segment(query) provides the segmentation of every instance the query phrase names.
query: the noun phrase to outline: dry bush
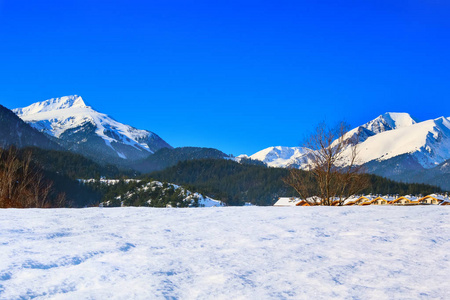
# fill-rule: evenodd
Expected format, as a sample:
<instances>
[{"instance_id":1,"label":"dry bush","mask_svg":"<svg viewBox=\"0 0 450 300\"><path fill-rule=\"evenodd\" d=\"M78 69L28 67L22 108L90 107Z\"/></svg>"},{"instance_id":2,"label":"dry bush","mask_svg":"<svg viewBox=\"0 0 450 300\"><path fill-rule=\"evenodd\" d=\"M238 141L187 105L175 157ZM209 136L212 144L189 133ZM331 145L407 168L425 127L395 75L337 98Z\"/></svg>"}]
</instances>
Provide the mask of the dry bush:
<instances>
[{"instance_id":1,"label":"dry bush","mask_svg":"<svg viewBox=\"0 0 450 300\"><path fill-rule=\"evenodd\" d=\"M30 151L24 155L20 156L14 147L10 147L8 150L0 149L0 208L42 208L51 206L50 196L52 188L52 182L46 180L41 172L32 164ZM63 196L58 202L63 206L64 204Z\"/></svg>"},{"instance_id":2,"label":"dry bush","mask_svg":"<svg viewBox=\"0 0 450 300\"><path fill-rule=\"evenodd\" d=\"M308 169L309 173L296 169L290 169L289 175L283 180L295 189L299 193L300 197L306 201L311 205L343 205L345 200L352 195L354 195L368 187L370 182L368 176L364 174L363 168L358 162L358 135L348 136L348 132L349 126L344 122L340 122L336 127L330 128L323 123L316 127L315 131L305 143L305 147L311 149L308 155L310 160ZM316 201L318 196L321 201Z\"/></svg>"}]
</instances>

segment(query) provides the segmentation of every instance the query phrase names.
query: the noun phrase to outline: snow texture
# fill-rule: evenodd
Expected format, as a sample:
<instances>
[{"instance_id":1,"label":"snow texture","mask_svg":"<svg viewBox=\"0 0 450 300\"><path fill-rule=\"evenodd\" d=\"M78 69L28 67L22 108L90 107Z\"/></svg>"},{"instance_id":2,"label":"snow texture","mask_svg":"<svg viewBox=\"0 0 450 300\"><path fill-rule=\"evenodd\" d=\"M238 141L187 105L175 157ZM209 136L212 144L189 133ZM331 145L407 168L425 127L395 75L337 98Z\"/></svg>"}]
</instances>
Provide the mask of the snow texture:
<instances>
[{"instance_id":1,"label":"snow texture","mask_svg":"<svg viewBox=\"0 0 450 300\"><path fill-rule=\"evenodd\" d=\"M0 299L295 299L450 299L450 290L447 283L450 273L450 238L449 209L439 206L421 206L417 207L297 207L293 208L257 207L237 207L190 209L118 208L0 210Z\"/></svg>"}]
</instances>

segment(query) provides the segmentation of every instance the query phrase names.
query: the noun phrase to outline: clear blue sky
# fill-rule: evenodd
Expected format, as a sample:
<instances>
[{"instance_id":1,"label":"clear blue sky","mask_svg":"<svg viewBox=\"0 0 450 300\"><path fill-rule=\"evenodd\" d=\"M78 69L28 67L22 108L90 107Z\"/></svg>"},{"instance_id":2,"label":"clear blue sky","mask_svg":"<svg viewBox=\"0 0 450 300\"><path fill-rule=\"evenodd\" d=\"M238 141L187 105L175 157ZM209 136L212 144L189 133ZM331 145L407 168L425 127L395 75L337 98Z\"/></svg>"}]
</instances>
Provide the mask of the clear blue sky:
<instances>
[{"instance_id":1,"label":"clear blue sky","mask_svg":"<svg viewBox=\"0 0 450 300\"><path fill-rule=\"evenodd\" d=\"M331 123L344 119L354 126L364 123L387 111L406 112L421 120L450 115L450 4L447 0L388 1L281 1L182 1L160 0L136 1L70 0L46 1L0 0L0 103L10 108L21 107L50 98L73 94L81 95L90 105L124 123L153 131L174 146L198 146L213 147L232 154L253 153L266 147L279 145L297 146L317 123L324 120Z\"/></svg>"}]
</instances>

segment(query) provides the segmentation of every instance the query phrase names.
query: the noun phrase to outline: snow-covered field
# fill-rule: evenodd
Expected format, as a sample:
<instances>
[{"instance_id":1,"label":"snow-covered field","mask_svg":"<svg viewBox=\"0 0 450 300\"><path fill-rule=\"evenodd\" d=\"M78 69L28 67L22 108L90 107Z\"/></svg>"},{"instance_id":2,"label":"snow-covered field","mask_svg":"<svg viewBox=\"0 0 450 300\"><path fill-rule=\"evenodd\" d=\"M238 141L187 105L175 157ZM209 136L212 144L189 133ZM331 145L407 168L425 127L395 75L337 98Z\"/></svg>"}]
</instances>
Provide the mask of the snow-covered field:
<instances>
[{"instance_id":1,"label":"snow-covered field","mask_svg":"<svg viewBox=\"0 0 450 300\"><path fill-rule=\"evenodd\" d=\"M393 207L373 207L296 207L290 208L260 207L238 207L187 209L119 208L0 210L0 299L231 299L450 299L450 208L437 206Z\"/></svg>"}]
</instances>

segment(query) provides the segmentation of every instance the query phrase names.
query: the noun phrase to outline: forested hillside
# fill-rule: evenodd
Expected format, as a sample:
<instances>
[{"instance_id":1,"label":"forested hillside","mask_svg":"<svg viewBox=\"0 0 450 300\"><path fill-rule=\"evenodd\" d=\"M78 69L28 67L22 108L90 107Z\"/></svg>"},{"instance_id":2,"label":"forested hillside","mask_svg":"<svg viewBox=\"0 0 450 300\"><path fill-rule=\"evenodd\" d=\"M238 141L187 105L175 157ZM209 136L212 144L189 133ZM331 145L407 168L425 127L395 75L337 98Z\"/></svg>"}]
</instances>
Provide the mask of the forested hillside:
<instances>
[{"instance_id":1,"label":"forested hillside","mask_svg":"<svg viewBox=\"0 0 450 300\"><path fill-rule=\"evenodd\" d=\"M40 164L34 161L30 151L23 150L17 150L14 146L5 150L0 148L0 207L9 208L33 208L56 207L82 207L90 205L97 205L101 198L101 194L86 186L78 181L67 176L61 172L57 173L51 170L44 169Z\"/></svg>"},{"instance_id":2,"label":"forested hillside","mask_svg":"<svg viewBox=\"0 0 450 300\"><path fill-rule=\"evenodd\" d=\"M155 171L159 171L177 164L178 162L182 161L198 159L223 159L229 157L226 154L216 149L211 148L193 147L181 147L172 149L167 148L163 148L150 155L145 159L130 164L130 167L142 173L147 173Z\"/></svg>"},{"instance_id":3,"label":"forested hillside","mask_svg":"<svg viewBox=\"0 0 450 300\"><path fill-rule=\"evenodd\" d=\"M54 172L63 175L65 175L73 179L85 179L105 177L110 178L133 177L137 175L137 172L130 169L126 170L120 169L113 165L101 165L79 154L67 151L62 151L46 150L34 147L32 148L26 148L20 151L23 152L31 152L33 161L47 171Z\"/></svg>"},{"instance_id":4,"label":"forested hillside","mask_svg":"<svg viewBox=\"0 0 450 300\"><path fill-rule=\"evenodd\" d=\"M181 162L174 166L162 171L149 174L148 176L158 180L170 182L185 185L188 189L201 192L215 199L223 201L229 205L243 205L246 201L259 205L270 205L274 203L279 196L295 195L295 191L283 183L281 179L288 174L288 170L279 168L268 168L264 166L241 164L228 160L220 160L206 159Z\"/></svg>"}]
</instances>

